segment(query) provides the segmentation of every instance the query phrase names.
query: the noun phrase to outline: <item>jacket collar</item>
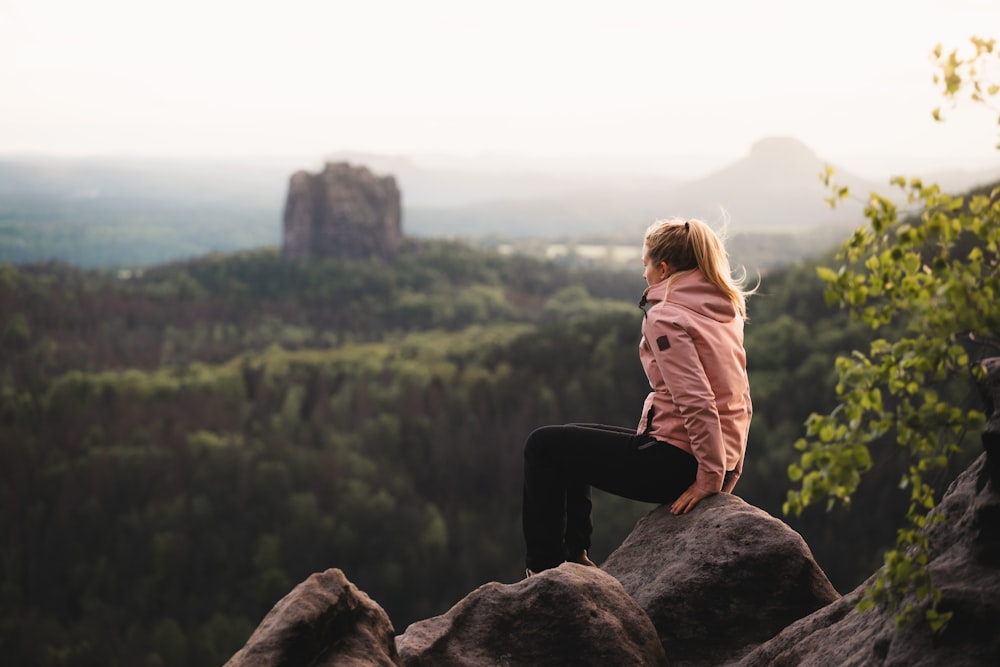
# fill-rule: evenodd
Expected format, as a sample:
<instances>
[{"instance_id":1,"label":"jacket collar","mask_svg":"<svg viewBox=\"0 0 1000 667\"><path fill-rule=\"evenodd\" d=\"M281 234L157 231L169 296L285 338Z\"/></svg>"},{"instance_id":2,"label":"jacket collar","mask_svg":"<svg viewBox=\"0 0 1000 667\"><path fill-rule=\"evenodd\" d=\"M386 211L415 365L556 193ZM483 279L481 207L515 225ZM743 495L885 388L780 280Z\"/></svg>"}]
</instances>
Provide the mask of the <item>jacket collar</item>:
<instances>
[{"instance_id":1,"label":"jacket collar","mask_svg":"<svg viewBox=\"0 0 1000 667\"><path fill-rule=\"evenodd\" d=\"M688 269L690 270L679 271L672 274L665 279L646 288L639 302L639 308L643 310L645 315L654 304L666 300L670 287L678 280L690 274L694 273L697 269Z\"/></svg>"}]
</instances>

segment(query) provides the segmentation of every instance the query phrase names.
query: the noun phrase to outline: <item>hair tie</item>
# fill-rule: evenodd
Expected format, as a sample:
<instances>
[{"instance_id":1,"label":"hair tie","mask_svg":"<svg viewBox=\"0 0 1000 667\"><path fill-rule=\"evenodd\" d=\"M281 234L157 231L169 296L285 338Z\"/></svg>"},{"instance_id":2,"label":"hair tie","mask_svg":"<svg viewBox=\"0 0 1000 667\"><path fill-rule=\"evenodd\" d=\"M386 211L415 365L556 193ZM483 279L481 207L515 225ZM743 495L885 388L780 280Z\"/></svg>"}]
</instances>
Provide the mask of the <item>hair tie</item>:
<instances>
[{"instance_id":1,"label":"hair tie","mask_svg":"<svg viewBox=\"0 0 1000 667\"><path fill-rule=\"evenodd\" d=\"M685 228L686 232L689 232L689 221L686 221L685 224Z\"/></svg>"}]
</instances>

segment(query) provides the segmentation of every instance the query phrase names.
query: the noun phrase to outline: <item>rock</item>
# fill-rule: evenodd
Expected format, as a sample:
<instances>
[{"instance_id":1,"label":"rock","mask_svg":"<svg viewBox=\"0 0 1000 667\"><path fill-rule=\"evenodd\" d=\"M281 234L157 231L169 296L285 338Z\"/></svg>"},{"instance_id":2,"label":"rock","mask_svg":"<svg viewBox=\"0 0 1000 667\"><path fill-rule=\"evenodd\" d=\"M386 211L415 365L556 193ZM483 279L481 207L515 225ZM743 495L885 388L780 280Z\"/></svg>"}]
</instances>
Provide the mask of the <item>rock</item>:
<instances>
[{"instance_id":1,"label":"rock","mask_svg":"<svg viewBox=\"0 0 1000 667\"><path fill-rule=\"evenodd\" d=\"M297 171L290 179L284 214L283 256L290 259L332 257L345 259L370 257L391 258L396 255L403 243L400 191L393 176L378 177L365 167L353 167L347 163L328 163L320 174Z\"/></svg>"},{"instance_id":2,"label":"rock","mask_svg":"<svg viewBox=\"0 0 1000 667\"><path fill-rule=\"evenodd\" d=\"M801 536L781 521L731 494L717 494L702 501L688 515L674 516L666 505L656 508L643 518L622 544L600 567L616 578L652 620L672 665L718 665L737 658L778 633L789 624L839 599L838 594L816 562Z\"/></svg>"},{"instance_id":3,"label":"rock","mask_svg":"<svg viewBox=\"0 0 1000 667\"><path fill-rule=\"evenodd\" d=\"M795 623L738 662L743 667L770 667L784 665L905 665L909 667L947 665L951 667L1000 664L1000 539L1000 495L990 479L991 475L987 454L983 454L955 480L931 515L944 518L927 529L931 574L942 594L939 610L953 612L953 617L943 633L935 636L922 622L896 629L895 613L878 607L862 614L854 608L866 583L839 601ZM902 603L914 605L920 617L927 606L908 596Z\"/></svg>"},{"instance_id":4,"label":"rock","mask_svg":"<svg viewBox=\"0 0 1000 667\"><path fill-rule=\"evenodd\" d=\"M488 583L472 592L443 615L412 624L396 641L403 666L466 666L501 665L507 667L580 667L635 666L652 667L669 664L650 620L616 580L596 568L567 563L514 584Z\"/></svg>"},{"instance_id":5,"label":"rock","mask_svg":"<svg viewBox=\"0 0 1000 667\"><path fill-rule=\"evenodd\" d=\"M329 569L324 572L313 574L278 602L265 617L244 646L226 663L225 667L283 667L290 666L331 667L390 667L399 664L394 639L395 631L385 611L351 583L340 569Z\"/></svg>"},{"instance_id":6,"label":"rock","mask_svg":"<svg viewBox=\"0 0 1000 667\"><path fill-rule=\"evenodd\" d=\"M1000 489L1000 357L991 357L983 361L983 365L986 375L980 383L980 388L986 407L986 412L989 417L981 437L983 447L987 456L987 464L992 483L995 489Z\"/></svg>"}]
</instances>

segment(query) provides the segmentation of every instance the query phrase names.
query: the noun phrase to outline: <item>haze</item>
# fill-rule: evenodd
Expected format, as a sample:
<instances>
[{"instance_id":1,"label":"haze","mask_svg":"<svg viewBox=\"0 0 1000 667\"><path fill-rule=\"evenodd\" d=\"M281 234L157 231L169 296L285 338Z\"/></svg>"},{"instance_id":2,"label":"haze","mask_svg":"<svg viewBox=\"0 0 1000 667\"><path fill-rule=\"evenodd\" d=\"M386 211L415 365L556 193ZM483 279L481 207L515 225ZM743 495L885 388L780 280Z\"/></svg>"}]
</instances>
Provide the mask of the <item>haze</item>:
<instances>
[{"instance_id":1,"label":"haze","mask_svg":"<svg viewBox=\"0 0 1000 667\"><path fill-rule=\"evenodd\" d=\"M687 160L714 158L720 162L744 155L756 139L777 135L796 137L821 155L870 176L902 165L937 168L997 165L995 116L967 104L947 113L946 123L934 123L929 113L941 103L929 54L936 43L965 50L969 36L1000 37L1000 3L983 0L844 0L822 3L787 0L674 2L533 2L475 3L455 1L396 2L175 0L170 3L128 0L0 0L0 155L321 156L338 151L536 158L644 160L681 175Z\"/></svg>"}]
</instances>

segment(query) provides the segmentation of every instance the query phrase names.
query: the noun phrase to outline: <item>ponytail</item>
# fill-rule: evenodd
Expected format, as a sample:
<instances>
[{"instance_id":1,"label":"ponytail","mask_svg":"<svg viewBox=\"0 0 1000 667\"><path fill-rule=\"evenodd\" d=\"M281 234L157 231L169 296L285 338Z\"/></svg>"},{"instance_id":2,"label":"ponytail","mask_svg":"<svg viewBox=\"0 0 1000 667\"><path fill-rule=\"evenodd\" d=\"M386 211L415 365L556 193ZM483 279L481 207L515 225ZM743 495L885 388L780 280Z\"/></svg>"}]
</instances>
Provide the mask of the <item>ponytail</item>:
<instances>
[{"instance_id":1,"label":"ponytail","mask_svg":"<svg viewBox=\"0 0 1000 667\"><path fill-rule=\"evenodd\" d=\"M757 289L748 290L744 288L745 272L738 278L732 275L728 254L720 237L705 223L697 219L684 220L671 219L654 222L646 231L645 241L650 259L656 264L667 262L675 272L699 268L705 277L728 297L739 314L746 320L746 297L754 293Z\"/></svg>"}]
</instances>

